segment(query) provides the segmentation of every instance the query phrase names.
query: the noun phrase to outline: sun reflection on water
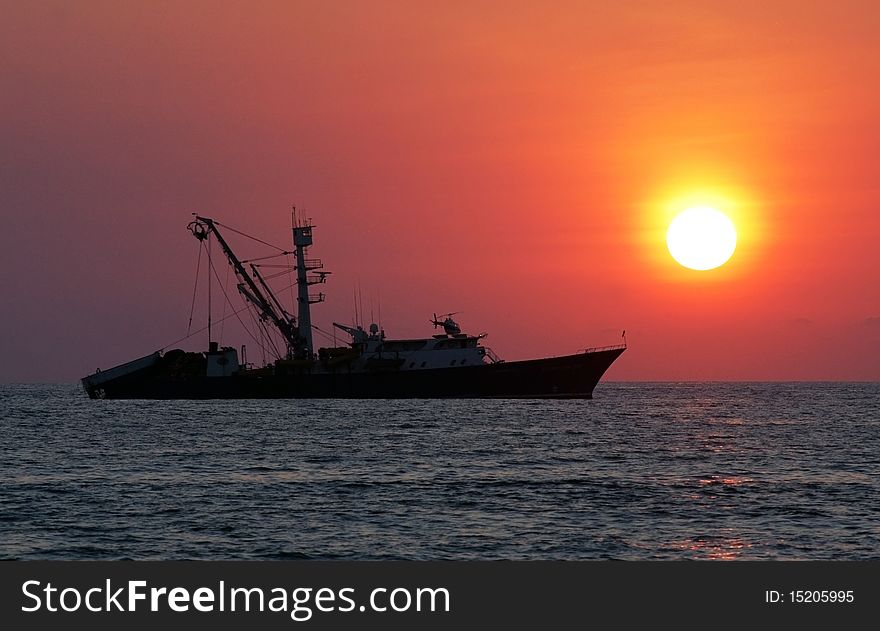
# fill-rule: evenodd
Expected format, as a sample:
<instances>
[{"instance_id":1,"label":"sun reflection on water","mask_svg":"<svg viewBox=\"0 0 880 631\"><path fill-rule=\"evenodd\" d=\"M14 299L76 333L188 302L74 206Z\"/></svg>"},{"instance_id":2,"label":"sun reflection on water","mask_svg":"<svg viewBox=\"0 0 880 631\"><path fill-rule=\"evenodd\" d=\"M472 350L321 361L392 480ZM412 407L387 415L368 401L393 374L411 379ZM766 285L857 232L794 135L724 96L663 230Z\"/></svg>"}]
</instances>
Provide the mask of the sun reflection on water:
<instances>
[{"instance_id":1,"label":"sun reflection on water","mask_svg":"<svg viewBox=\"0 0 880 631\"><path fill-rule=\"evenodd\" d=\"M736 560L744 557L754 545L738 536L716 536L714 537L699 537L675 542L670 546L684 557L706 560Z\"/></svg>"}]
</instances>

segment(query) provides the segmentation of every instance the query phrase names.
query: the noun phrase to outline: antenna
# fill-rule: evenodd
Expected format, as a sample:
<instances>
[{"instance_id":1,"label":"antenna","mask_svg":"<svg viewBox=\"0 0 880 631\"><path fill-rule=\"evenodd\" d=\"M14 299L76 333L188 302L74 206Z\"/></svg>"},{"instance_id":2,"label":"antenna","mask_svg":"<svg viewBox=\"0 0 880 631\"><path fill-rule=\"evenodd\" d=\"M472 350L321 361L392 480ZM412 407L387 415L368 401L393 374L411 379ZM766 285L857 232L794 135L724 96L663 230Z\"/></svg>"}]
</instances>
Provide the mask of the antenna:
<instances>
[{"instance_id":1,"label":"antenna","mask_svg":"<svg viewBox=\"0 0 880 631\"><path fill-rule=\"evenodd\" d=\"M208 278L207 297L207 324L208 344L209 350L212 350L212 281L211 274L213 263L212 264L211 247L211 240L207 239L207 255L208 260L207 273Z\"/></svg>"},{"instance_id":2,"label":"antenna","mask_svg":"<svg viewBox=\"0 0 880 631\"><path fill-rule=\"evenodd\" d=\"M358 316L357 297L357 292L356 287L353 290L353 295L354 315L354 319L355 327L359 326Z\"/></svg>"}]
</instances>

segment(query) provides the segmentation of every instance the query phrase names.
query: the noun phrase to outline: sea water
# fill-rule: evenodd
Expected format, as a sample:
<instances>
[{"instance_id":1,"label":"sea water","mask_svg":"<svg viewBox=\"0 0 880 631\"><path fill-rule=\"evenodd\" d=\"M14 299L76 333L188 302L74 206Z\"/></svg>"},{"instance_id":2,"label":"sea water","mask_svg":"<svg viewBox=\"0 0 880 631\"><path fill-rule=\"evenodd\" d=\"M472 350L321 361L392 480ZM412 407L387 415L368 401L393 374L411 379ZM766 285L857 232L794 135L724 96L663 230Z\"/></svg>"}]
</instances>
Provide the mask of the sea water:
<instances>
[{"instance_id":1,"label":"sea water","mask_svg":"<svg viewBox=\"0 0 880 631\"><path fill-rule=\"evenodd\" d=\"M591 400L390 400L92 401L75 385L0 385L0 559L880 559L880 383L601 383Z\"/></svg>"}]
</instances>

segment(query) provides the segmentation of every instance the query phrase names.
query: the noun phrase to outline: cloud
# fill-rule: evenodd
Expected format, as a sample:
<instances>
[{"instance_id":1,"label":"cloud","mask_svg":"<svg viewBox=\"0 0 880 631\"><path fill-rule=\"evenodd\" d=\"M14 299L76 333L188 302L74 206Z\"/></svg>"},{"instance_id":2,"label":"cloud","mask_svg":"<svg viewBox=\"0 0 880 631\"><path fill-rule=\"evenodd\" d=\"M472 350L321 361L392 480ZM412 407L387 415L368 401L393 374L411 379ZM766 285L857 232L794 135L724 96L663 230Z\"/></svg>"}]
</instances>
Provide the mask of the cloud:
<instances>
[{"instance_id":1,"label":"cloud","mask_svg":"<svg viewBox=\"0 0 880 631\"><path fill-rule=\"evenodd\" d=\"M880 330L880 316L870 316L863 321L864 326L872 330Z\"/></svg>"}]
</instances>

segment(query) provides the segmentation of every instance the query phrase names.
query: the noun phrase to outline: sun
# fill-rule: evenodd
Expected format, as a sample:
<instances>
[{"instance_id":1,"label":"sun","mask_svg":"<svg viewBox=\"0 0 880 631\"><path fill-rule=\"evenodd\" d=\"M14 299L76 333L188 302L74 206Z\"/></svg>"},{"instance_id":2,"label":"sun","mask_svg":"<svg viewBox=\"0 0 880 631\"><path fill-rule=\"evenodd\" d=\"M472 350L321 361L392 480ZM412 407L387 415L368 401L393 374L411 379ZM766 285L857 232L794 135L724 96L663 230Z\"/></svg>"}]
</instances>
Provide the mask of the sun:
<instances>
[{"instance_id":1,"label":"sun","mask_svg":"<svg viewBox=\"0 0 880 631\"><path fill-rule=\"evenodd\" d=\"M687 268L700 271L710 270L721 266L730 259L736 248L737 236L734 224L725 214L711 207L705 206L697 206L685 210L676 216L670 224L666 236L667 245L671 255L678 263Z\"/></svg>"}]
</instances>

